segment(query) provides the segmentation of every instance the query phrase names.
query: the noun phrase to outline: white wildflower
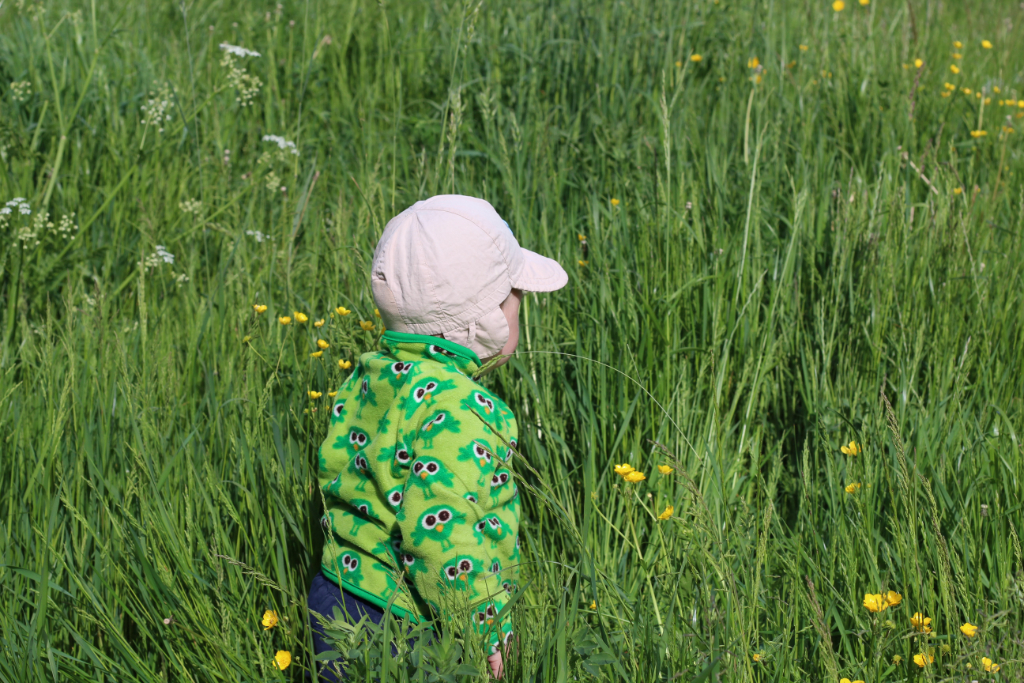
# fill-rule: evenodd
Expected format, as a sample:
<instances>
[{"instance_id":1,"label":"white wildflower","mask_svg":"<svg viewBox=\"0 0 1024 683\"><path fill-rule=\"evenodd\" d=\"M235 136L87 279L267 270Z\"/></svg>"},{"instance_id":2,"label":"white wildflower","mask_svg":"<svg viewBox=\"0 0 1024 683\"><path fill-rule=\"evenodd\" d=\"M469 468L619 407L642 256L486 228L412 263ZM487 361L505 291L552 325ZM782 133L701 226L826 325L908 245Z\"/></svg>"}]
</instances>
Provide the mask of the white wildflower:
<instances>
[{"instance_id":1,"label":"white wildflower","mask_svg":"<svg viewBox=\"0 0 1024 683\"><path fill-rule=\"evenodd\" d=\"M173 265L175 257L162 245L156 245L155 252L146 258L144 265L148 268L152 269L158 267L162 264L166 264Z\"/></svg>"},{"instance_id":2,"label":"white wildflower","mask_svg":"<svg viewBox=\"0 0 1024 683\"><path fill-rule=\"evenodd\" d=\"M63 215L55 230L58 235L66 241L73 241L79 228L74 222L75 212L69 215ZM53 224L49 223L52 229Z\"/></svg>"},{"instance_id":3,"label":"white wildflower","mask_svg":"<svg viewBox=\"0 0 1024 683\"><path fill-rule=\"evenodd\" d=\"M227 43L221 43L219 46L220 49L231 55L244 58L247 57L258 57L262 56L258 52L244 48L244 47L232 45Z\"/></svg>"},{"instance_id":4,"label":"white wildflower","mask_svg":"<svg viewBox=\"0 0 1024 683\"><path fill-rule=\"evenodd\" d=\"M145 127L151 126L157 128L159 133L164 132L164 123L171 120L170 111L172 107L172 90L169 83L165 83L157 87L157 92L150 91L148 101L140 107L143 115L141 125Z\"/></svg>"},{"instance_id":5,"label":"white wildflower","mask_svg":"<svg viewBox=\"0 0 1024 683\"><path fill-rule=\"evenodd\" d=\"M262 243L262 242L271 240L272 238L257 230L246 230L245 234L254 238L257 243Z\"/></svg>"},{"instance_id":6,"label":"white wildflower","mask_svg":"<svg viewBox=\"0 0 1024 683\"><path fill-rule=\"evenodd\" d=\"M182 287L185 283L189 281L188 276L184 273L180 273L182 274L177 275L175 279L175 283L178 288Z\"/></svg>"},{"instance_id":7,"label":"white wildflower","mask_svg":"<svg viewBox=\"0 0 1024 683\"><path fill-rule=\"evenodd\" d=\"M263 135L262 140L272 142L276 144L280 150L293 155L299 155L299 152L294 142L289 141L282 137L277 135L268 135Z\"/></svg>"},{"instance_id":8,"label":"white wildflower","mask_svg":"<svg viewBox=\"0 0 1024 683\"><path fill-rule=\"evenodd\" d=\"M271 191L276 191L280 183L280 179L275 172L271 171L266 178L265 183L266 188Z\"/></svg>"},{"instance_id":9,"label":"white wildflower","mask_svg":"<svg viewBox=\"0 0 1024 683\"><path fill-rule=\"evenodd\" d=\"M245 68L236 64L236 56L247 56L236 51L251 52L236 46L227 46L223 43L221 47L226 50L221 62L221 66L229 69L227 80L228 85L237 91L236 100L242 107L249 106L259 92L262 82L259 78L248 73ZM256 57L258 53L252 52Z\"/></svg>"},{"instance_id":10,"label":"white wildflower","mask_svg":"<svg viewBox=\"0 0 1024 683\"><path fill-rule=\"evenodd\" d=\"M31 81L24 81L16 82L12 81L10 87L12 98L15 102L25 102L31 94Z\"/></svg>"},{"instance_id":11,"label":"white wildflower","mask_svg":"<svg viewBox=\"0 0 1024 683\"><path fill-rule=\"evenodd\" d=\"M197 216L202 212L202 202L195 199L189 199L179 203L179 208L185 213L195 214Z\"/></svg>"}]
</instances>

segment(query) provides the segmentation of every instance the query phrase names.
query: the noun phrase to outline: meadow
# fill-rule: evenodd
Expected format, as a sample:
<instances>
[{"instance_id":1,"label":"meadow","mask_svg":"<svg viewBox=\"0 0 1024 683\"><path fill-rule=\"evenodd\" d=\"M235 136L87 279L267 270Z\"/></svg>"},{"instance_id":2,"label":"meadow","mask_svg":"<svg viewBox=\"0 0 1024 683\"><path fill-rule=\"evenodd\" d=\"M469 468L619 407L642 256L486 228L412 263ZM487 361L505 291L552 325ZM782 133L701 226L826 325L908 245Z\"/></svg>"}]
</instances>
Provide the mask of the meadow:
<instances>
[{"instance_id":1,"label":"meadow","mask_svg":"<svg viewBox=\"0 0 1024 683\"><path fill-rule=\"evenodd\" d=\"M380 333L367 277L374 245L388 218L423 197L450 192L486 197L506 219L523 245L559 259L571 277L564 291L525 298L521 343L513 362L484 378L520 418L522 456L513 465L524 497L522 591L511 613L520 640L506 673L512 681L1024 681L1024 158L1024 7L1015 1L861 0L564 0L366 0L57 2L7 0L0 9L0 681L304 681L313 658L304 600L323 542L314 463L343 366L374 347ZM335 626L339 648L360 680L482 681L486 663L453 609L440 638L390 657L389 632ZM628 464L646 478L631 483L614 467ZM281 617L274 629L260 625L266 609Z\"/></svg>"}]
</instances>

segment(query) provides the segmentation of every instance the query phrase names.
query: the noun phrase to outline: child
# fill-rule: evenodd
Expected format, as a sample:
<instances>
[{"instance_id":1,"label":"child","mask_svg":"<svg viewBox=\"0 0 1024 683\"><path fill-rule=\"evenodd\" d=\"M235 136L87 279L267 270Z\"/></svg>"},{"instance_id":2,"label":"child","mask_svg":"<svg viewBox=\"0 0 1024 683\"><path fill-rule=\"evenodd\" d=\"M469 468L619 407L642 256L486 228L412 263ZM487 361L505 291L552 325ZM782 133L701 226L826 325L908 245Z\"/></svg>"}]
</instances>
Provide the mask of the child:
<instances>
[{"instance_id":1,"label":"child","mask_svg":"<svg viewBox=\"0 0 1024 683\"><path fill-rule=\"evenodd\" d=\"M500 676L503 646L511 633L510 623L495 619L517 586L520 505L516 486L504 464L517 446L517 421L503 401L472 379L484 362L515 352L519 336L518 311L523 291L548 292L566 285L567 274L555 261L520 248L508 226L485 199L444 194L417 203L389 222L375 250L371 278L374 299L386 328L379 351L363 354L351 376L337 393L327 437L319 450L319 481L327 506L322 522L327 534L320 572L314 579L308 600L311 611L329 616L337 603L355 619L368 615L378 624L390 600L392 613L418 621L438 615L443 592L465 600L471 607L475 627L489 642L493 675ZM316 652L329 649L314 617Z\"/></svg>"}]
</instances>

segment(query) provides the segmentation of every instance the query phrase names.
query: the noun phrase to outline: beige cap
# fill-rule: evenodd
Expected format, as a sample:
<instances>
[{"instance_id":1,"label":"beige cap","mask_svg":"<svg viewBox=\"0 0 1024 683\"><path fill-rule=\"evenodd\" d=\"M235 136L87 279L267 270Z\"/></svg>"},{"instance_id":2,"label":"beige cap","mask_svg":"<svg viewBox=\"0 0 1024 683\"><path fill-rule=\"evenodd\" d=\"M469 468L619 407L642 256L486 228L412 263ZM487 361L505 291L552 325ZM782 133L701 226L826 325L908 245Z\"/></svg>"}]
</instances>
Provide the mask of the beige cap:
<instances>
[{"instance_id":1,"label":"beige cap","mask_svg":"<svg viewBox=\"0 0 1024 683\"><path fill-rule=\"evenodd\" d=\"M383 321L388 329L416 334L439 335L468 347L484 358L498 353L508 339L507 322L499 307L513 289L536 292L555 291L567 283L567 274L557 262L520 247L508 225L486 200L460 195L438 195L415 204L398 215L387 224L375 250L371 273L372 292Z\"/></svg>"}]
</instances>

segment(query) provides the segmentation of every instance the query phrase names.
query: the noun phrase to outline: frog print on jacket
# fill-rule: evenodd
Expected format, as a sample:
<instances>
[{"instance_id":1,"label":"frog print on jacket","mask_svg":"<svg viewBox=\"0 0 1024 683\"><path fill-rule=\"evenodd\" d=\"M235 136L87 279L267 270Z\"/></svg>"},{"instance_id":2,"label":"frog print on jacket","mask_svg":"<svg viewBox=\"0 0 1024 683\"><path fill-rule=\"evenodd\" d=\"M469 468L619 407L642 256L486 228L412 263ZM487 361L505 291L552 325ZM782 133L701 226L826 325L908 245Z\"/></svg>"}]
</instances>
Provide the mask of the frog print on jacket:
<instances>
[{"instance_id":1,"label":"frog print on jacket","mask_svg":"<svg viewBox=\"0 0 1024 683\"><path fill-rule=\"evenodd\" d=\"M518 436L514 418L505 403L471 378L481 365L472 351L446 340L387 331L381 338L381 350L363 354L349 377L341 384L329 417L328 433L318 454L318 478L327 506L324 517L325 539L322 569L326 577L353 594L412 621L433 620L443 591L454 590L478 610L492 606L492 625L478 630L494 650L512 629L507 620L495 621L517 580L519 498L515 495L514 476L501 457ZM502 567L500 574L491 571L492 566Z\"/></svg>"}]
</instances>

